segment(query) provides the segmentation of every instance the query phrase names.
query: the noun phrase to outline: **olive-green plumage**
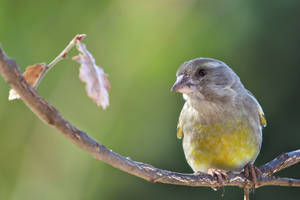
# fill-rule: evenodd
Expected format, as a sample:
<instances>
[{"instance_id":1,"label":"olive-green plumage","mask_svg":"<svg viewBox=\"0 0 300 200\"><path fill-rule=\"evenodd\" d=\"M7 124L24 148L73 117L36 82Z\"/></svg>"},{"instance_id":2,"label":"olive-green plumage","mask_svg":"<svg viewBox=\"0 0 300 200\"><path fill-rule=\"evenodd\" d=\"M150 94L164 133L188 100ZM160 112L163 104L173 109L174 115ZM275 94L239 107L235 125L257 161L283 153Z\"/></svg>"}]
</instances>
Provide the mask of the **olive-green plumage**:
<instances>
[{"instance_id":1,"label":"olive-green plumage","mask_svg":"<svg viewBox=\"0 0 300 200\"><path fill-rule=\"evenodd\" d=\"M207 172L211 169L227 171L239 171L248 163L253 164L260 150L262 141L262 129L266 124L262 109L253 95L244 87L239 78L225 63L214 59L206 58L198 58L184 63L177 71L177 80L172 89L175 91L183 93L183 96L186 101L180 114L178 125L178 131L177 136L183 139L183 148L188 163L195 172Z\"/></svg>"}]
</instances>

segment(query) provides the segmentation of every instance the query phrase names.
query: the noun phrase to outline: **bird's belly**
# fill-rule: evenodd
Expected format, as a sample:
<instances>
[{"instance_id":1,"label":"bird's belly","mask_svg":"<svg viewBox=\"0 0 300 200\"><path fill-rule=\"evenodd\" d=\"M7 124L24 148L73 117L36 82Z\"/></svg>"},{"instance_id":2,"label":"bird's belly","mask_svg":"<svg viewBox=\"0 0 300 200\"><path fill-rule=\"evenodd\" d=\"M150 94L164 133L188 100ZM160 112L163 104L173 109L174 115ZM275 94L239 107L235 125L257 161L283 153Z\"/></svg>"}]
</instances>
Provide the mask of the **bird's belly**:
<instances>
[{"instance_id":1,"label":"bird's belly","mask_svg":"<svg viewBox=\"0 0 300 200\"><path fill-rule=\"evenodd\" d=\"M184 134L183 146L187 160L194 171L199 171L206 172L210 168L221 169L227 171L240 171L246 164L255 160L259 152L260 147L259 140L260 135L254 132L247 126L240 123L231 123L227 123L208 125L194 126L192 132Z\"/></svg>"}]
</instances>

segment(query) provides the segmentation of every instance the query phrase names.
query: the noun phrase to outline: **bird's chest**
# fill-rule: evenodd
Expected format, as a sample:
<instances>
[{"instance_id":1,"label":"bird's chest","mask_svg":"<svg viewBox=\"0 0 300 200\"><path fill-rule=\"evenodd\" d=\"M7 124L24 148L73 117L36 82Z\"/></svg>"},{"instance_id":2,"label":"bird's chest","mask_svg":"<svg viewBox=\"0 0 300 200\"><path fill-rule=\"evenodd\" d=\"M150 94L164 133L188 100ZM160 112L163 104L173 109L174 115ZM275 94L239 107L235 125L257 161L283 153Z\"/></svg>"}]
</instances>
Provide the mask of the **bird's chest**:
<instances>
[{"instance_id":1,"label":"bird's chest","mask_svg":"<svg viewBox=\"0 0 300 200\"><path fill-rule=\"evenodd\" d=\"M201 116L191 115L185 119L185 123L182 124L182 128L184 133L183 144L184 151L187 159L194 171L202 171L206 172L208 168L214 168L226 170L238 170L250 161L256 158L259 148L257 135L250 127L246 120L238 117L237 118L229 116L220 118L218 120L212 119L201 120Z\"/></svg>"}]
</instances>

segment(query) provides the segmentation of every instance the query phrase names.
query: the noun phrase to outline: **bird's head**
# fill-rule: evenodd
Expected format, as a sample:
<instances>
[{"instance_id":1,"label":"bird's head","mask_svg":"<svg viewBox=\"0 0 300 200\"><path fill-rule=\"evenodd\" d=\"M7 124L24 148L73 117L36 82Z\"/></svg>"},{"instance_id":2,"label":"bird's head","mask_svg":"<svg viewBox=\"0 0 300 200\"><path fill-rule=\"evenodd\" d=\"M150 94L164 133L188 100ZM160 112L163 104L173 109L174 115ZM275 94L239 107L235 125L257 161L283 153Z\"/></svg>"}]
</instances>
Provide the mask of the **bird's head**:
<instances>
[{"instance_id":1,"label":"bird's head","mask_svg":"<svg viewBox=\"0 0 300 200\"><path fill-rule=\"evenodd\" d=\"M212 101L216 100L220 100L224 101L228 97L232 96L235 92L243 87L238 76L224 63L218 60L213 59L209 58L199 58L183 63L178 70L176 75L177 79L173 86L171 90L178 92L183 93L185 99L190 98L197 101L203 99Z\"/></svg>"}]
</instances>

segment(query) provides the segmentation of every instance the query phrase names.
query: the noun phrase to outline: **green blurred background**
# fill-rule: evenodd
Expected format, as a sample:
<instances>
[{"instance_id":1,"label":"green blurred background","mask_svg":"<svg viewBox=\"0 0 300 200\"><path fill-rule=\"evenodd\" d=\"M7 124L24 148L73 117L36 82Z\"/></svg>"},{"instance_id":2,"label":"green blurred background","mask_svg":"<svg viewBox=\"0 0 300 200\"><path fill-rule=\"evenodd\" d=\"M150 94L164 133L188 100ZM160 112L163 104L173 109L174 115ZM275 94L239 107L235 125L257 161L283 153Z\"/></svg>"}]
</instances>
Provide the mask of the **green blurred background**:
<instances>
[{"instance_id":1,"label":"green blurred background","mask_svg":"<svg viewBox=\"0 0 300 200\"><path fill-rule=\"evenodd\" d=\"M23 71L27 65L42 62L49 63L67 44L78 33L84 33L88 35L84 41L96 59L97 64L102 66L109 75L111 86L110 98L111 106L105 111L98 108L86 95L83 84L78 79L78 64L69 59L61 62L49 72L39 87L39 93L60 110L62 114L79 128L87 132L94 138L115 151L138 161L150 163L159 168L188 173L192 172L185 160L180 142L176 137L176 124L183 102L181 95L170 92L177 68L185 61L198 57L210 57L223 60L236 71L247 88L253 92L263 107L268 121L268 127L264 130L262 150L255 164L260 165L272 159L279 154L299 148L300 133L298 128L300 107L299 79L300 67L300 0L208 1L184 0L145 1L137 0L76 1L66 0L39 1L30 0L0 0L0 43L8 55L16 60ZM6 200L65 199L190 199L221 199L221 191L215 192L209 188L197 188L151 183L123 172L95 159L68 141L55 130L42 123L21 101L7 102L9 86L0 77L0 199ZM258 188L253 195L255 199L298 199L300 195L300 188L274 187ZM224 199L242 199L242 189L226 187ZM282 176L300 178L300 166L296 165L278 174Z\"/></svg>"}]
</instances>

